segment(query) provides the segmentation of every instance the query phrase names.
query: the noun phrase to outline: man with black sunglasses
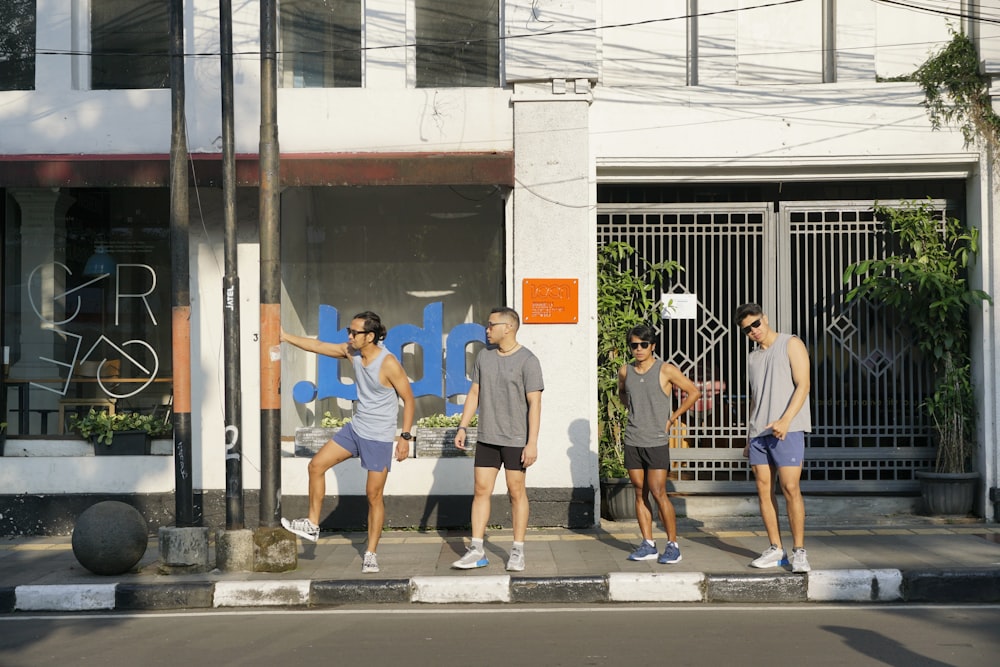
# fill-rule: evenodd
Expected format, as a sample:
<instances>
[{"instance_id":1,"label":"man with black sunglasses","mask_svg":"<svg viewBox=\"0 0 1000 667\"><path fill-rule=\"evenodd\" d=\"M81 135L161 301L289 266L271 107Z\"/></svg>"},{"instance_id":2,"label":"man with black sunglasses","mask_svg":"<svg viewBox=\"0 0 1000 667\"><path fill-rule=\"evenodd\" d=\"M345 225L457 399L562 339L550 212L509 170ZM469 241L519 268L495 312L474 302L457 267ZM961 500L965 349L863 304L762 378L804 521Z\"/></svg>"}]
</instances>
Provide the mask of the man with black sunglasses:
<instances>
[{"instance_id":1,"label":"man with black sunglasses","mask_svg":"<svg viewBox=\"0 0 1000 667\"><path fill-rule=\"evenodd\" d=\"M750 563L753 567L764 568L786 565L790 562L782 545L774 480L776 475L786 502L793 542L791 562L793 572L804 573L811 570L804 547L805 507L799 484L804 453L804 433L812 431L809 399L810 379L809 357L805 345L798 337L773 330L760 305L748 302L737 309L735 319L742 332L758 346L748 356L748 375L751 399L748 423L748 443L744 450L755 476L761 514L770 543L768 549Z\"/></svg>"},{"instance_id":2,"label":"man with black sunglasses","mask_svg":"<svg viewBox=\"0 0 1000 667\"><path fill-rule=\"evenodd\" d=\"M630 330L627 339L634 361L621 367L618 376L618 397L629 410L624 439L624 462L636 495L636 515L643 541L629 556L628 560L637 561L657 559L660 564L674 564L682 559L678 543L675 511L667 493L667 479L670 466L670 445L672 433L681 416L697 402L701 394L697 386L675 366L664 362L655 355L655 331L649 325L639 325ZM667 536L667 542L663 553L659 554L654 541L650 496L655 502ZM672 395L674 387L686 395L676 410L672 409Z\"/></svg>"},{"instance_id":3,"label":"man with black sunglasses","mask_svg":"<svg viewBox=\"0 0 1000 667\"><path fill-rule=\"evenodd\" d=\"M355 315L347 329L348 343L332 343L290 334L281 329L280 340L310 352L352 361L358 397L352 419L314 455L308 466L309 486L309 505L307 517L291 520L282 518L281 522L285 529L315 543L319 537L322 506L325 495L325 474L331 468L353 457L359 457L362 469L367 470L366 491L368 502L368 543L362 562L362 573L379 573L376 551L381 536L385 512L383 494L394 452L397 463L409 457L415 401L411 386L404 370L398 359L381 345L387 332L378 315L368 310ZM396 431L400 398L403 402L403 432L397 438Z\"/></svg>"}]
</instances>

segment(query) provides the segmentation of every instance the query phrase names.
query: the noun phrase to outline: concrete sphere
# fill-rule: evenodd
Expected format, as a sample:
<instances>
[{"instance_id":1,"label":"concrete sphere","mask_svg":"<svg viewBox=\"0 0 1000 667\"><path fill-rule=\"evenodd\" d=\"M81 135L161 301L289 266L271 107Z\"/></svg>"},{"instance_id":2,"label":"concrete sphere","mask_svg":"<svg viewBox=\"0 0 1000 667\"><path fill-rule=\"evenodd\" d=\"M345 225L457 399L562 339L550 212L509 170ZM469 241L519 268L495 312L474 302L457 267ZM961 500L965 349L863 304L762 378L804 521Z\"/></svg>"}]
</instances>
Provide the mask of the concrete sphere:
<instances>
[{"instance_id":1,"label":"concrete sphere","mask_svg":"<svg viewBox=\"0 0 1000 667\"><path fill-rule=\"evenodd\" d=\"M79 563L88 570L99 575L118 575L130 571L142 558L148 545L148 527L141 513L130 505L117 501L103 501L92 506L79 515L75 524L72 536L72 550Z\"/></svg>"}]
</instances>

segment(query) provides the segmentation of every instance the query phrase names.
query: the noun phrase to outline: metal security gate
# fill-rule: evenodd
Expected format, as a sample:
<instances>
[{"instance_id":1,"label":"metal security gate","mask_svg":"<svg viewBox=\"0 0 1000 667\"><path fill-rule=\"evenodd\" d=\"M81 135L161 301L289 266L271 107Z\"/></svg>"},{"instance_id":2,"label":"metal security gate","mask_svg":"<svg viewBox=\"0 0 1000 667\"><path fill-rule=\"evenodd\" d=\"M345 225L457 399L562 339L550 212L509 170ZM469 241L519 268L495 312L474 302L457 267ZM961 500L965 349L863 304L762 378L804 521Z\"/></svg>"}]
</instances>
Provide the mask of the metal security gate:
<instances>
[{"instance_id":1,"label":"metal security gate","mask_svg":"<svg viewBox=\"0 0 1000 667\"><path fill-rule=\"evenodd\" d=\"M918 487L912 472L933 466L929 424L920 405L929 386L929 370L909 341L903 324L870 302L843 303L850 286L842 284L843 269L855 261L885 256L887 239L871 210L872 202L818 202L773 203L675 204L599 204L597 222L598 244L625 240L649 263L675 259L685 268L661 288L667 294L689 294L697 305L693 319L662 319L659 354L701 385L702 398L687 415L685 441L672 452L674 490L686 493L748 493L755 488L742 450L745 443L746 401L746 358L751 346L732 320L737 307L744 302L760 302L777 330L796 334L805 342L811 358L813 435L809 436L802 486L805 491L840 493L913 493ZM943 214L948 209L943 202L935 202Z\"/></svg>"}]
</instances>

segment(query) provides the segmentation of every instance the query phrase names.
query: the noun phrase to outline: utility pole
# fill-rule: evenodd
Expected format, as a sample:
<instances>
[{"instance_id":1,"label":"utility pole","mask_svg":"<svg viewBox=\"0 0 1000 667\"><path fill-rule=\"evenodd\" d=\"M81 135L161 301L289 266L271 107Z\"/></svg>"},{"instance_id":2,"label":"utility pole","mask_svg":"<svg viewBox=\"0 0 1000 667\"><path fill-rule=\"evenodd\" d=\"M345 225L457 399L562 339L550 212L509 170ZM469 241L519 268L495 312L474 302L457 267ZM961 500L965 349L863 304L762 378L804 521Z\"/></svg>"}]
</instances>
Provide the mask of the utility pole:
<instances>
[{"instance_id":1,"label":"utility pole","mask_svg":"<svg viewBox=\"0 0 1000 667\"><path fill-rule=\"evenodd\" d=\"M261 0L261 100L259 156L260 192L260 358L261 462L260 527L255 541L257 552L256 571L285 571L297 567L297 543L294 535L280 527L281 509L280 402L280 229L279 220L280 184L276 89L277 21L276 0Z\"/></svg>"},{"instance_id":2,"label":"utility pole","mask_svg":"<svg viewBox=\"0 0 1000 667\"><path fill-rule=\"evenodd\" d=\"M221 89L222 111L222 173L224 204L224 232L225 272L223 280L224 326L225 405L226 530L243 530L245 520L244 515L242 473L242 424L240 330L240 301L237 252L235 152L234 143L234 86L232 40L232 0L220 0Z\"/></svg>"}]
</instances>

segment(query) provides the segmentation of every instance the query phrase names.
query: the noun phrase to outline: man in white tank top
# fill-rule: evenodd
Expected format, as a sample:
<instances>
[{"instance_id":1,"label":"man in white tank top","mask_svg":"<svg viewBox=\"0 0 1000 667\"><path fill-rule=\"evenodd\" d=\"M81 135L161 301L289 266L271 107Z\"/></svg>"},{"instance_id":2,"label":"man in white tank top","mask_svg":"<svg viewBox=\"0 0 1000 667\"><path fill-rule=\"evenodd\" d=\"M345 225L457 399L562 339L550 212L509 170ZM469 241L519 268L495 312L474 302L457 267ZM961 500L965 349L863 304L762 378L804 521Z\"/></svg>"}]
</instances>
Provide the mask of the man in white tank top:
<instances>
[{"instance_id":1,"label":"man in white tank top","mask_svg":"<svg viewBox=\"0 0 1000 667\"><path fill-rule=\"evenodd\" d=\"M786 565L790 562L782 546L774 481L776 475L785 498L793 541L791 563L793 572L804 573L810 570L804 546L805 508L799 484L804 452L804 434L812 430L809 400L810 376L809 356L804 343L796 336L780 333L771 328L767 317L758 304L749 303L738 307L735 319L742 332L758 346L749 354L747 367L751 398L748 422L748 443L744 450L755 476L761 514L770 543L769 547L750 564L754 567L764 568Z\"/></svg>"}]
</instances>

